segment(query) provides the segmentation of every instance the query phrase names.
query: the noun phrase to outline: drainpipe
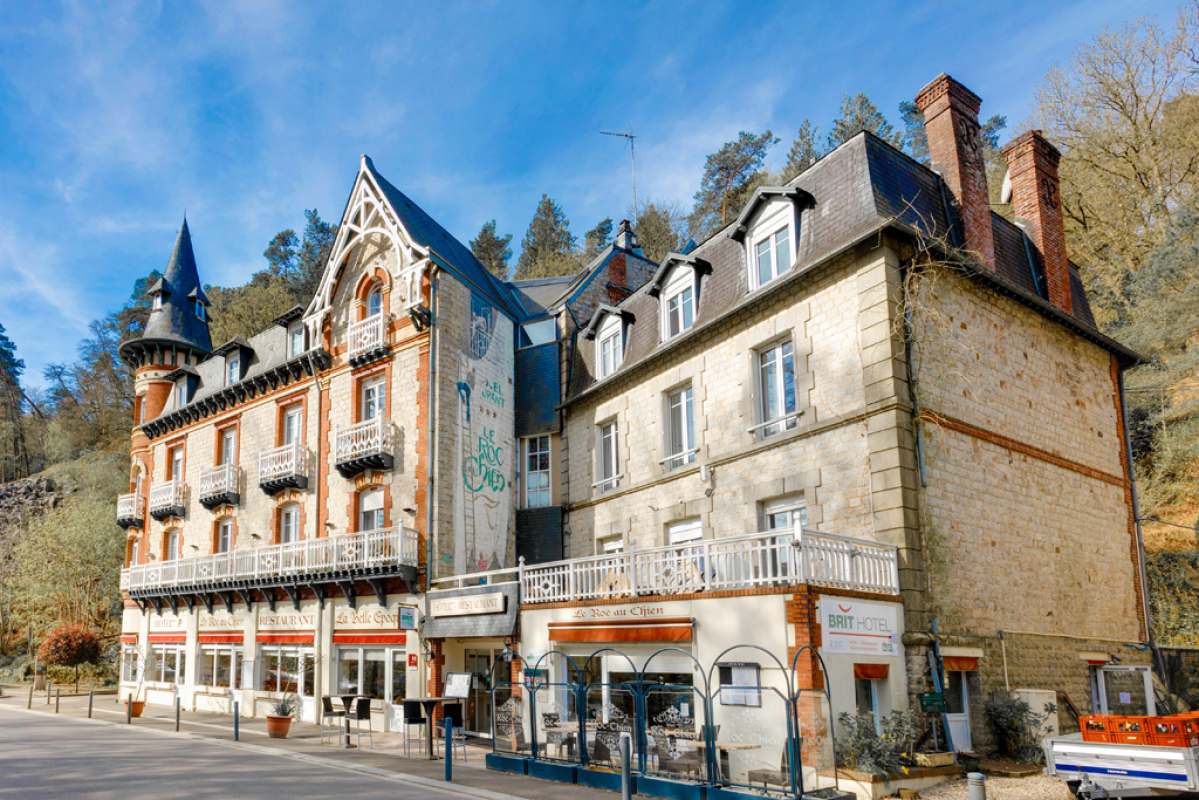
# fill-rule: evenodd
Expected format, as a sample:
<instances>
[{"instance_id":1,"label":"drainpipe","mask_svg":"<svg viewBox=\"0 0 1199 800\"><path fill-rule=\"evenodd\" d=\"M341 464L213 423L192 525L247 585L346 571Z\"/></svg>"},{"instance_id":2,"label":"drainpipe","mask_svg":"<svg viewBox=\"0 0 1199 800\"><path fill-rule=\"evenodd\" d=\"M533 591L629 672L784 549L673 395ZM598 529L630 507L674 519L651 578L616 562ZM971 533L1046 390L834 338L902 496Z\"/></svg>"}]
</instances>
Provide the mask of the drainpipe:
<instances>
[{"instance_id":1,"label":"drainpipe","mask_svg":"<svg viewBox=\"0 0 1199 800\"><path fill-rule=\"evenodd\" d=\"M1140 578L1142 590L1142 608L1145 622L1146 642L1149 646L1153 647L1153 638L1148 595L1148 584L1138 499L1137 484L1136 484L1125 391L1124 370L1118 372L1118 384L1122 415L1122 422L1131 499L1135 525L1135 532ZM1141 362L1139 361L1130 368L1138 366Z\"/></svg>"},{"instance_id":2,"label":"drainpipe","mask_svg":"<svg viewBox=\"0 0 1199 800\"><path fill-rule=\"evenodd\" d=\"M434 499L435 433L436 428L437 396L436 392L438 345L437 330L439 316L437 306L438 267L431 261L430 272L431 281L430 298L431 319L429 324L430 336L428 382L428 403L429 413L426 448L427 469L426 474L426 515L427 519L426 550L426 593L430 587L430 582L433 576L433 551Z\"/></svg>"},{"instance_id":3,"label":"drainpipe","mask_svg":"<svg viewBox=\"0 0 1199 800\"><path fill-rule=\"evenodd\" d=\"M1002 660L1005 682L1005 689L1009 696L1011 692L1008 674L1008 669L1006 651L1006 642L1003 629L999 630L999 635L1001 642Z\"/></svg>"}]
</instances>

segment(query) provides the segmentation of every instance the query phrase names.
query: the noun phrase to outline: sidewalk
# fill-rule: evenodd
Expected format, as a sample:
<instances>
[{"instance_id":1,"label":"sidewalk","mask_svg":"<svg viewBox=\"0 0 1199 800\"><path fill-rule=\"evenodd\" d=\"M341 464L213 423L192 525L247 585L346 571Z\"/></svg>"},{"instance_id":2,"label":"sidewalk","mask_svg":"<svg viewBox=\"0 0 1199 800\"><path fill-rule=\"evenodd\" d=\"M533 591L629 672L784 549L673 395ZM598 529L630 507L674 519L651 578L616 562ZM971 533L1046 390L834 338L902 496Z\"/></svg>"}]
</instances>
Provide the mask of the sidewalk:
<instances>
[{"instance_id":1,"label":"sidewalk","mask_svg":"<svg viewBox=\"0 0 1199 800\"><path fill-rule=\"evenodd\" d=\"M321 743L319 726L293 722L288 739L271 739L266 734L265 718L240 719L240 742L233 741L233 718L229 716L185 711L180 714L180 734L174 734L174 710L165 707L146 705L142 717L133 719L132 727L173 736L186 735L292 758L411 781L441 788L450 788L444 781L445 761L403 757L400 734L375 734L375 748L370 750L364 737L362 750L347 750L329 742ZM467 763L462 762L460 750L453 763L453 789L467 795L492 800L523 798L530 800L603 800L616 794L601 790L485 770L484 757L491 748L468 744ZM125 707L109 696L96 696L93 708L93 721L124 726ZM61 697L59 717L86 719L88 697ZM0 707L25 710L28 698L6 694L0 698ZM44 695L34 699L32 713L54 715L54 702L46 706Z\"/></svg>"}]
</instances>

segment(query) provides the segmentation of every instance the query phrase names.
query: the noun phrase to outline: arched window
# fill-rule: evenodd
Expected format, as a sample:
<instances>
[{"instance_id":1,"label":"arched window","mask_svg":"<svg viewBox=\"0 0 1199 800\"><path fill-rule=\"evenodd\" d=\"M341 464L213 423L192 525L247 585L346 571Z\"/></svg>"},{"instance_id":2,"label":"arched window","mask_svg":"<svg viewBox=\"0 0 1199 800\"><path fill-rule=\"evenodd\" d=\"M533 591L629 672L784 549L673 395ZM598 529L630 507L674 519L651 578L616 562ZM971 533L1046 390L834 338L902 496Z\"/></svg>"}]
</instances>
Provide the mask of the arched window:
<instances>
[{"instance_id":1,"label":"arched window","mask_svg":"<svg viewBox=\"0 0 1199 800\"><path fill-rule=\"evenodd\" d=\"M359 493L359 531L366 531L384 528L383 493L381 489L369 489Z\"/></svg>"},{"instance_id":2,"label":"arched window","mask_svg":"<svg viewBox=\"0 0 1199 800\"><path fill-rule=\"evenodd\" d=\"M299 505L293 504L284 505L280 510L279 519L279 544L286 544L299 541Z\"/></svg>"},{"instance_id":3,"label":"arched window","mask_svg":"<svg viewBox=\"0 0 1199 800\"><path fill-rule=\"evenodd\" d=\"M367 316L371 317L381 313L382 309L382 289L377 287L372 289L367 299Z\"/></svg>"}]
</instances>

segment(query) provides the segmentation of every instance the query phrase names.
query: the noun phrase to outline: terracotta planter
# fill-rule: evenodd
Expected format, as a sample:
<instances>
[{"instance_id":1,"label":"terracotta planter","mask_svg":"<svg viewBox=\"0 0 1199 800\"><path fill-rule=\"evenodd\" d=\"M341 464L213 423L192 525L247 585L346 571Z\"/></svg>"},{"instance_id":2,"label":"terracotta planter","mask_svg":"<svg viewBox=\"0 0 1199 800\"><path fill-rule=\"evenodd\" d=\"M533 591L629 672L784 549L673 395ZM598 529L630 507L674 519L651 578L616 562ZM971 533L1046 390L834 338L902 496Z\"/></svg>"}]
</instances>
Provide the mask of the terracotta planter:
<instances>
[{"instance_id":1,"label":"terracotta planter","mask_svg":"<svg viewBox=\"0 0 1199 800\"><path fill-rule=\"evenodd\" d=\"M292 720L290 716L282 716L266 715L267 734L271 738L278 738L282 739L287 737Z\"/></svg>"},{"instance_id":2,"label":"terracotta planter","mask_svg":"<svg viewBox=\"0 0 1199 800\"><path fill-rule=\"evenodd\" d=\"M142 714L146 701L143 700L139 701L135 700L130 703L131 707L130 712L132 717L139 718Z\"/></svg>"}]
</instances>

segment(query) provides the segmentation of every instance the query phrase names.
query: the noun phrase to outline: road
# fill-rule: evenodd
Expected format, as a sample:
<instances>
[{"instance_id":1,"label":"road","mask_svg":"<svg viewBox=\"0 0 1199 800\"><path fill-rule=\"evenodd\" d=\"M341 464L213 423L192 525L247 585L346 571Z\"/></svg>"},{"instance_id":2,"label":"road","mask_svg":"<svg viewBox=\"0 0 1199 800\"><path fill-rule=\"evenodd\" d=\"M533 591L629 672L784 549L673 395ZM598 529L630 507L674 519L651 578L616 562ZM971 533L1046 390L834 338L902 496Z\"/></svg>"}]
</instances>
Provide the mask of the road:
<instances>
[{"instance_id":1,"label":"road","mask_svg":"<svg viewBox=\"0 0 1199 800\"><path fill-rule=\"evenodd\" d=\"M186 737L166 736L148 731L0 708L0 800L60 800L64 798L112 798L116 800L136 800L140 798L284 798L288 800L316 797L386 798L390 800L463 799L458 793L352 771L264 752Z\"/></svg>"}]
</instances>

